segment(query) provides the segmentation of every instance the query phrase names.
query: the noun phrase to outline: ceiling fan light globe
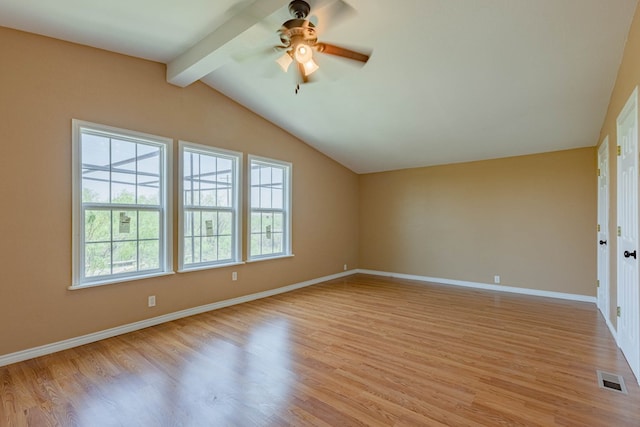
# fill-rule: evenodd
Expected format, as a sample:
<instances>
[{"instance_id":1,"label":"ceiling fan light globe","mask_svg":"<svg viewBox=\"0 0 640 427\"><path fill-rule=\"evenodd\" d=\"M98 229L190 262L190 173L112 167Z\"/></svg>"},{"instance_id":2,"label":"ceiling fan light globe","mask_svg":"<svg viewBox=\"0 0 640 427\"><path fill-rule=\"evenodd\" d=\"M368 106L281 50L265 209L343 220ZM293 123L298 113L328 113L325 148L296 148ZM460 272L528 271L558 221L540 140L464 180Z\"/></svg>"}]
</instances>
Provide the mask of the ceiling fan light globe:
<instances>
[{"instance_id":1,"label":"ceiling fan light globe","mask_svg":"<svg viewBox=\"0 0 640 427\"><path fill-rule=\"evenodd\" d=\"M315 61L312 58L302 64L305 76L309 76L310 75L319 69L319 67Z\"/></svg>"},{"instance_id":2,"label":"ceiling fan light globe","mask_svg":"<svg viewBox=\"0 0 640 427\"><path fill-rule=\"evenodd\" d=\"M294 52L294 56L295 60L301 64L304 64L313 59L313 55L311 47L303 43L300 43L295 47Z\"/></svg>"},{"instance_id":3,"label":"ceiling fan light globe","mask_svg":"<svg viewBox=\"0 0 640 427\"><path fill-rule=\"evenodd\" d=\"M293 61L293 60L288 52L285 52L282 56L277 59L276 62L281 68L285 73L287 72L289 67Z\"/></svg>"}]
</instances>

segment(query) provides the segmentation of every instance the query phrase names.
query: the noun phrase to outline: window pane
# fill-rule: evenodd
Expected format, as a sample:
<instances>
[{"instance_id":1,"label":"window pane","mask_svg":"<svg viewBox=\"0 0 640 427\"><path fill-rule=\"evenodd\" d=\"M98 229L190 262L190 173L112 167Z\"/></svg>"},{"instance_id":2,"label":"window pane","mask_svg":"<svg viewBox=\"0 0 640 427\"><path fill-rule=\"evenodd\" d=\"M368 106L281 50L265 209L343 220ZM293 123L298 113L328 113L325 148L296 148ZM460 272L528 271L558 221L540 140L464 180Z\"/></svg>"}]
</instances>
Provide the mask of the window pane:
<instances>
[{"instance_id":1,"label":"window pane","mask_svg":"<svg viewBox=\"0 0 640 427\"><path fill-rule=\"evenodd\" d=\"M148 205L159 205L160 201L160 195L159 180L156 178L151 178L144 176L139 176L139 183L137 187L137 204Z\"/></svg>"},{"instance_id":2,"label":"window pane","mask_svg":"<svg viewBox=\"0 0 640 427\"><path fill-rule=\"evenodd\" d=\"M220 236L218 239L218 256L219 260L230 260L232 257L232 236Z\"/></svg>"},{"instance_id":3,"label":"window pane","mask_svg":"<svg viewBox=\"0 0 640 427\"><path fill-rule=\"evenodd\" d=\"M138 222L139 232L138 239L160 239L160 213L156 211L139 211L139 220Z\"/></svg>"},{"instance_id":4,"label":"window pane","mask_svg":"<svg viewBox=\"0 0 640 427\"><path fill-rule=\"evenodd\" d=\"M86 277L102 276L111 274L111 243L85 243L85 265L84 272Z\"/></svg>"},{"instance_id":5,"label":"window pane","mask_svg":"<svg viewBox=\"0 0 640 427\"><path fill-rule=\"evenodd\" d=\"M111 211L93 210L87 210L85 213L85 242L111 242Z\"/></svg>"},{"instance_id":6,"label":"window pane","mask_svg":"<svg viewBox=\"0 0 640 427\"><path fill-rule=\"evenodd\" d=\"M108 170L110 166L110 139L106 137L85 133L81 136L82 140L82 168L95 169L104 169Z\"/></svg>"},{"instance_id":7,"label":"window pane","mask_svg":"<svg viewBox=\"0 0 640 427\"><path fill-rule=\"evenodd\" d=\"M184 257L184 263L192 263L194 262L193 255L193 238L187 236L184 240L184 245L183 249Z\"/></svg>"},{"instance_id":8,"label":"window pane","mask_svg":"<svg viewBox=\"0 0 640 427\"><path fill-rule=\"evenodd\" d=\"M261 221L262 216L260 213L256 212L252 212L250 221L251 223L251 233L258 233L260 232L262 228Z\"/></svg>"},{"instance_id":9,"label":"window pane","mask_svg":"<svg viewBox=\"0 0 640 427\"><path fill-rule=\"evenodd\" d=\"M202 255L201 262L213 261L217 261L217 239L214 237L207 237L202 240Z\"/></svg>"},{"instance_id":10,"label":"window pane","mask_svg":"<svg viewBox=\"0 0 640 427\"><path fill-rule=\"evenodd\" d=\"M159 240L148 240L144 241L139 241L139 255L140 263L139 270L147 270L158 269L160 266L160 249Z\"/></svg>"},{"instance_id":11,"label":"window pane","mask_svg":"<svg viewBox=\"0 0 640 427\"><path fill-rule=\"evenodd\" d=\"M99 203L108 203L110 195L110 175L109 171L99 170L83 169L82 192L82 201L86 203L88 202Z\"/></svg>"},{"instance_id":12,"label":"window pane","mask_svg":"<svg viewBox=\"0 0 640 427\"><path fill-rule=\"evenodd\" d=\"M122 211L114 210L112 217L112 233L114 241L123 240L137 240L138 234L137 226L138 222L137 211Z\"/></svg>"},{"instance_id":13,"label":"window pane","mask_svg":"<svg viewBox=\"0 0 640 427\"><path fill-rule=\"evenodd\" d=\"M219 212L218 215L218 235L225 235L230 236L232 233L232 214L229 212Z\"/></svg>"},{"instance_id":14,"label":"window pane","mask_svg":"<svg viewBox=\"0 0 640 427\"><path fill-rule=\"evenodd\" d=\"M267 209L272 207L272 198L271 189L262 187L260 189L260 202L259 207Z\"/></svg>"},{"instance_id":15,"label":"window pane","mask_svg":"<svg viewBox=\"0 0 640 427\"><path fill-rule=\"evenodd\" d=\"M273 231L276 232L282 232L283 230L284 215L281 213L274 213L273 216Z\"/></svg>"},{"instance_id":16,"label":"window pane","mask_svg":"<svg viewBox=\"0 0 640 427\"><path fill-rule=\"evenodd\" d=\"M273 253L283 253L283 234L281 233L273 233L272 236L272 240L273 242L272 247Z\"/></svg>"},{"instance_id":17,"label":"window pane","mask_svg":"<svg viewBox=\"0 0 640 427\"><path fill-rule=\"evenodd\" d=\"M119 170L136 171L136 144L128 141L124 141L116 139L111 139L111 166L113 170Z\"/></svg>"},{"instance_id":18,"label":"window pane","mask_svg":"<svg viewBox=\"0 0 640 427\"><path fill-rule=\"evenodd\" d=\"M115 242L113 245L113 274L137 271L138 266L137 261L138 256L137 249L137 242L133 241L124 241L122 242Z\"/></svg>"},{"instance_id":19,"label":"window pane","mask_svg":"<svg viewBox=\"0 0 640 427\"><path fill-rule=\"evenodd\" d=\"M276 188L272 190L272 208L277 209L283 209L284 207L283 193L282 189L280 189Z\"/></svg>"},{"instance_id":20,"label":"window pane","mask_svg":"<svg viewBox=\"0 0 640 427\"><path fill-rule=\"evenodd\" d=\"M261 249L261 234L253 234L251 235L250 250L250 255L253 256L258 256L262 254Z\"/></svg>"}]
</instances>

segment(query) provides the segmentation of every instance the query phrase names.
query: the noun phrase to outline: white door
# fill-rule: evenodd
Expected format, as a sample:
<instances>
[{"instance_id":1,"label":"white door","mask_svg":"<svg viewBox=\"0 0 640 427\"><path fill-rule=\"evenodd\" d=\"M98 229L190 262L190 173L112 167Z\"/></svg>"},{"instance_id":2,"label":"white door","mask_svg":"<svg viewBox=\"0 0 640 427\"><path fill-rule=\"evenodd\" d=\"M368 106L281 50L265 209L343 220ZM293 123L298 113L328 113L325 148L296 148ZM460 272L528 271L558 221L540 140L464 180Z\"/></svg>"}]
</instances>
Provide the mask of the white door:
<instances>
[{"instance_id":1,"label":"white door","mask_svg":"<svg viewBox=\"0 0 640 427\"><path fill-rule=\"evenodd\" d=\"M638 260L637 256L638 246L638 122L637 87L617 120L618 149L617 164L617 210L618 232L617 247L618 305L619 314L617 327L618 343L637 379L640 379L640 298L638 278Z\"/></svg>"},{"instance_id":2,"label":"white door","mask_svg":"<svg viewBox=\"0 0 640 427\"><path fill-rule=\"evenodd\" d=\"M598 188L597 237L598 241L597 276L598 283L597 304L599 309L606 321L610 323L609 312L609 265L610 261L609 250L609 157L609 145L607 136L600 147L598 153Z\"/></svg>"}]
</instances>

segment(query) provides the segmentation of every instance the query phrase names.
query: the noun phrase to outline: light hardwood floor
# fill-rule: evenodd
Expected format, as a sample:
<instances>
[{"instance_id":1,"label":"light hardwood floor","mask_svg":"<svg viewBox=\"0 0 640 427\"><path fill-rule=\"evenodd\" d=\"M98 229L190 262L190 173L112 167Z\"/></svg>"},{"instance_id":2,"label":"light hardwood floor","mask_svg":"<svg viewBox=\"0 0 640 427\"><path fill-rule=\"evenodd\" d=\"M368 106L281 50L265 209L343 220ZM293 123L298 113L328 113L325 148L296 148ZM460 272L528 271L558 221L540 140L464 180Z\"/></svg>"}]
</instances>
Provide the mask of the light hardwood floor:
<instances>
[{"instance_id":1,"label":"light hardwood floor","mask_svg":"<svg viewBox=\"0 0 640 427\"><path fill-rule=\"evenodd\" d=\"M435 285L363 275L357 275L281 295L175 321L81 347L0 368L0 426L8 426L339 426L366 425L451 426L640 426L640 389L594 304L583 303ZM626 395L598 388L595 369L623 375L630 394Z\"/></svg>"}]
</instances>

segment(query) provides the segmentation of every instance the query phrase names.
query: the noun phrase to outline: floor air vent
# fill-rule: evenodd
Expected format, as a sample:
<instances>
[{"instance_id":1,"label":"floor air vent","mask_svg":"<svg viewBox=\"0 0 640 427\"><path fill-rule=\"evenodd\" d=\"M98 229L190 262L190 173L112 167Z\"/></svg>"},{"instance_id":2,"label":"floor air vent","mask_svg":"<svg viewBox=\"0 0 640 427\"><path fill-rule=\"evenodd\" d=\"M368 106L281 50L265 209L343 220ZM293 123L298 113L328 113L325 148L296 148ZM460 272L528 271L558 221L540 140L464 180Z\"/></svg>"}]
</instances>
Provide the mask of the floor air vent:
<instances>
[{"instance_id":1,"label":"floor air vent","mask_svg":"<svg viewBox=\"0 0 640 427\"><path fill-rule=\"evenodd\" d=\"M615 391L620 393L627 394L627 390L625 386L623 378L621 376L604 372L597 370L598 381L599 387L602 388Z\"/></svg>"}]
</instances>

